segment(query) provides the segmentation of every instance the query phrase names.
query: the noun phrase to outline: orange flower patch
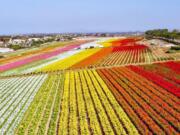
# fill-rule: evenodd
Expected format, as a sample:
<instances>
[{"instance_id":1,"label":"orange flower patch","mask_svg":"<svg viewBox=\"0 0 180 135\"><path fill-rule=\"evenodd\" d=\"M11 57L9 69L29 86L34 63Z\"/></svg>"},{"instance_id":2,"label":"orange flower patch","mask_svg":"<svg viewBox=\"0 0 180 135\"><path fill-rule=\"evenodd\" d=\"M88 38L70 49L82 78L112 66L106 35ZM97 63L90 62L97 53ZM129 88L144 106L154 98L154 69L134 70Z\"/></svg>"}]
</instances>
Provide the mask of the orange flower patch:
<instances>
[{"instance_id":1,"label":"orange flower patch","mask_svg":"<svg viewBox=\"0 0 180 135\"><path fill-rule=\"evenodd\" d=\"M96 63L103 58L112 52L112 48L102 48L101 50L87 58L72 66L71 68L75 69L76 68L80 68L89 66Z\"/></svg>"}]
</instances>

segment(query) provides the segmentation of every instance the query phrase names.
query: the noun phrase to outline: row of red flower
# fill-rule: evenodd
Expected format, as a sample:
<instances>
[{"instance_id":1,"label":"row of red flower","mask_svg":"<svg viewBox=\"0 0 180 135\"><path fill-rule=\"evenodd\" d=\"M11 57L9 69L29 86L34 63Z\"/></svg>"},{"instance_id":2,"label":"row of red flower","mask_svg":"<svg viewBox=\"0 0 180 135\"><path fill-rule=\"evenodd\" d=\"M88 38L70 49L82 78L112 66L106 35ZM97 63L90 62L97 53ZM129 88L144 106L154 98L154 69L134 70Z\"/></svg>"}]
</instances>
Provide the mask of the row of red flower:
<instances>
[{"instance_id":1,"label":"row of red flower","mask_svg":"<svg viewBox=\"0 0 180 135\"><path fill-rule=\"evenodd\" d=\"M138 41L142 39L134 38L125 38L127 39L122 39L110 42L112 43L112 46L124 46L136 44L134 43Z\"/></svg>"},{"instance_id":2,"label":"row of red flower","mask_svg":"<svg viewBox=\"0 0 180 135\"><path fill-rule=\"evenodd\" d=\"M169 68L173 70L177 73L180 74L180 63L178 62L171 61L164 63L160 63L161 65Z\"/></svg>"},{"instance_id":3,"label":"row of red flower","mask_svg":"<svg viewBox=\"0 0 180 135\"><path fill-rule=\"evenodd\" d=\"M136 44L137 45L129 46L121 46L115 47L113 48L113 52L124 51L135 51L136 50L141 51L148 48L148 47L144 45L140 45Z\"/></svg>"},{"instance_id":4,"label":"row of red flower","mask_svg":"<svg viewBox=\"0 0 180 135\"><path fill-rule=\"evenodd\" d=\"M159 75L149 71L145 70L141 67L135 66L131 66L127 67L129 68L135 72L150 80L164 88L175 95L179 97L180 97L180 88L177 86L176 86L172 83L166 80L165 79L165 78Z\"/></svg>"},{"instance_id":5,"label":"row of red flower","mask_svg":"<svg viewBox=\"0 0 180 135\"><path fill-rule=\"evenodd\" d=\"M179 77L180 79L180 74L177 73L173 70L167 67L163 66L161 65L163 64L158 63L156 64L145 65L141 66L141 67L146 70L150 71L163 77L166 78L167 81L169 81L178 86L179 84L180 86L180 81Z\"/></svg>"},{"instance_id":6,"label":"row of red flower","mask_svg":"<svg viewBox=\"0 0 180 135\"><path fill-rule=\"evenodd\" d=\"M158 88L157 90L155 89L150 85L146 82L143 82L143 79L137 81L137 77L134 72L132 74L132 71L126 68L112 68L110 69L101 69L97 70L98 72L111 90L114 95L128 115L132 121L138 129L140 133L145 134L164 134L164 132L171 134L171 133L176 134L178 130L178 120L179 122L178 113L179 109L177 107L176 109L177 103L173 101L172 102L172 98L167 99L171 102L171 106L166 100L168 96L169 97L169 95L163 95L161 89L161 88L156 85ZM157 92L161 93L161 97L157 95ZM176 101L177 100L175 96L174 96ZM176 108L175 110L172 108ZM146 86L148 85L149 87Z\"/></svg>"}]
</instances>

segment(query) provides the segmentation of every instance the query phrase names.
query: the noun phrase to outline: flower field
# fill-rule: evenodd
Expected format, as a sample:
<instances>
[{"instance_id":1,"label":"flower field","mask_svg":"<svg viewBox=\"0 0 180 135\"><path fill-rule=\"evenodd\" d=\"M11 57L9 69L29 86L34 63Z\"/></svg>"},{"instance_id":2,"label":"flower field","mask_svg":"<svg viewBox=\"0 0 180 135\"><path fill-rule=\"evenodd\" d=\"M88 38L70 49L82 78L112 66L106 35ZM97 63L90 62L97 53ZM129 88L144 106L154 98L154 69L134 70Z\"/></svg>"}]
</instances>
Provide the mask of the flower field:
<instances>
[{"instance_id":1,"label":"flower field","mask_svg":"<svg viewBox=\"0 0 180 135\"><path fill-rule=\"evenodd\" d=\"M36 76L23 77L13 78L8 79L4 79L0 80L0 89L1 87L0 94L0 128L1 134L7 133L5 134L11 134L17 126L17 124L21 121L22 117L29 106L33 100L34 97L39 89L43 83L46 77L46 75L40 75Z\"/></svg>"},{"instance_id":2,"label":"flower field","mask_svg":"<svg viewBox=\"0 0 180 135\"><path fill-rule=\"evenodd\" d=\"M40 88L38 92L35 97L33 102L28 109L23 118L15 133L18 134L55 134L56 132L56 128L59 118L61 100L63 92L62 88L63 80L63 75L59 74L55 74L53 75L49 75L45 82L43 84Z\"/></svg>"},{"instance_id":3,"label":"flower field","mask_svg":"<svg viewBox=\"0 0 180 135\"><path fill-rule=\"evenodd\" d=\"M81 61L86 58L92 55L100 50L100 48L95 48L97 49L87 49L69 57L65 59L61 60L58 61L43 67L40 69L39 70L39 71L44 72L50 71L61 70L66 69L79 62L80 61Z\"/></svg>"},{"instance_id":4,"label":"flower field","mask_svg":"<svg viewBox=\"0 0 180 135\"><path fill-rule=\"evenodd\" d=\"M180 131L180 61L163 52L160 48L156 48L139 43L140 38L125 38L117 39L113 38L106 41L102 40L101 46L97 46L97 40L90 43L64 46L51 51L47 51L29 56L6 64L20 62L20 65L11 69L7 66L1 74L0 79L0 134L5 135L81 135L117 135L121 134L126 135L151 135L155 134L160 135L179 135Z\"/></svg>"},{"instance_id":5,"label":"flower field","mask_svg":"<svg viewBox=\"0 0 180 135\"><path fill-rule=\"evenodd\" d=\"M134 64L141 64L165 61L170 60L174 60L175 58L176 57L172 57L164 53L161 49L156 49L158 48L151 47L137 43L136 42L140 39L122 39L118 40L114 40L109 42L106 42L104 43L107 44L109 43L109 45L105 45L105 48L101 48L103 49L90 57L87 57L87 58L72 66L71 69L80 68L86 68L110 66L122 66Z\"/></svg>"},{"instance_id":6,"label":"flower field","mask_svg":"<svg viewBox=\"0 0 180 135\"><path fill-rule=\"evenodd\" d=\"M114 95L119 102L119 103L131 119L134 124L138 127L139 132L143 134L147 133L148 134L178 134L179 130L179 108L179 98L175 95L170 92L164 87L162 87L150 81L146 78L144 76L140 76L138 71L138 74L127 68L113 68L111 69L102 69L98 70L98 72L109 87L112 91Z\"/></svg>"},{"instance_id":7,"label":"flower field","mask_svg":"<svg viewBox=\"0 0 180 135\"><path fill-rule=\"evenodd\" d=\"M6 71L1 73L2 76L13 75L28 73L34 72L48 65L64 59L66 59L66 58L76 54L80 52L82 50L70 50L65 52L64 52L57 55L51 58L45 59L38 61L27 64L11 70Z\"/></svg>"},{"instance_id":8,"label":"flower field","mask_svg":"<svg viewBox=\"0 0 180 135\"><path fill-rule=\"evenodd\" d=\"M114 47L113 48L112 53L109 55L108 55L103 59L94 64L94 66L105 66L122 65L137 64L146 63L150 63L160 61L172 60L175 59L171 57L166 55L166 54L160 51L158 52L154 52L155 49L152 50L152 49L147 46L139 44L133 43L128 43L128 45L122 45Z\"/></svg>"},{"instance_id":9,"label":"flower field","mask_svg":"<svg viewBox=\"0 0 180 135\"><path fill-rule=\"evenodd\" d=\"M16 134L44 134L48 133L57 134L117 134L119 133L126 134L178 134L180 127L179 125L180 119L179 95L170 90L166 85L160 85L155 79L153 80L148 76L144 76L143 72L148 72L148 69L142 67L157 66L157 64L152 65L132 66L95 69L83 69L76 71L67 71L60 73L54 73L50 75L37 94L28 110L25 114L21 122L16 131ZM139 72L135 71L136 68L144 71ZM159 74L159 77L167 77ZM173 86L179 88L174 84L172 83ZM53 119L53 123L49 122Z\"/></svg>"},{"instance_id":10,"label":"flower field","mask_svg":"<svg viewBox=\"0 0 180 135\"><path fill-rule=\"evenodd\" d=\"M96 63L98 63L96 62L102 59L106 56L111 53L112 49L113 48L102 48L101 50L96 53L95 53L87 58L86 58L83 60L75 64L71 67L69 68L74 69L79 68L86 67L90 66Z\"/></svg>"},{"instance_id":11,"label":"flower field","mask_svg":"<svg viewBox=\"0 0 180 135\"><path fill-rule=\"evenodd\" d=\"M81 41L77 42L73 41L74 42L58 42L52 43L47 46L45 46L33 48L29 49L31 48L16 51L16 52L6 54L5 57L6 58L0 59L0 64L5 64L19 60L35 55L40 54L47 53L51 51L53 51L57 49L61 49L59 48L69 45L77 44L81 44L85 42L86 41Z\"/></svg>"},{"instance_id":12,"label":"flower field","mask_svg":"<svg viewBox=\"0 0 180 135\"><path fill-rule=\"evenodd\" d=\"M23 59L22 59L18 61L13 62L3 65L0 66L0 71L5 71L11 69L16 68L23 65L36 61L45 59L58 55L60 53L62 53L68 50L73 49L78 47L80 45L71 45L73 46L69 46L57 49L51 52L41 54L33 56Z\"/></svg>"},{"instance_id":13,"label":"flower field","mask_svg":"<svg viewBox=\"0 0 180 135\"><path fill-rule=\"evenodd\" d=\"M142 39L136 38L138 39L129 38L125 39L123 38L121 39L109 39L106 41L102 40L102 43L99 42L103 47L98 46L98 42L99 41L95 41L88 43L84 43L85 41L81 43L67 45L67 46L54 47L44 48L40 51L36 50L33 50L29 52L25 52L24 55L19 58L13 62L14 58L9 62L0 65L0 71L3 76L15 74L19 74L33 72L45 72L68 69L91 68L97 67L112 66L122 66L134 64L143 64L157 62L167 61L176 59L177 58L170 55L166 54L159 48L151 47L143 44L139 44L138 41ZM96 48L88 49L84 48L93 46ZM63 57L69 52L72 52L67 57ZM103 45L107 43L109 45Z\"/></svg>"}]
</instances>

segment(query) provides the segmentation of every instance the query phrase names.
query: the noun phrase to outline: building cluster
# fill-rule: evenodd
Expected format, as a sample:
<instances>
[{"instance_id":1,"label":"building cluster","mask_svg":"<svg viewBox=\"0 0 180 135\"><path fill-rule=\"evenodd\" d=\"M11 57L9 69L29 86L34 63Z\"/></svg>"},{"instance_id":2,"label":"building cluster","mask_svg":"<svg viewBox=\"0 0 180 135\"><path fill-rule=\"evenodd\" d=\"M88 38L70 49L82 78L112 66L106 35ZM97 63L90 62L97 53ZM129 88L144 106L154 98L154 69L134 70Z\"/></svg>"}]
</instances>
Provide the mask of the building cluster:
<instances>
[{"instance_id":1,"label":"building cluster","mask_svg":"<svg viewBox=\"0 0 180 135\"><path fill-rule=\"evenodd\" d=\"M12 45L18 45L22 47L30 47L34 44L32 43L41 42L45 42L52 39L52 37L36 37L20 36L1 36L0 39L0 47L8 47Z\"/></svg>"}]
</instances>

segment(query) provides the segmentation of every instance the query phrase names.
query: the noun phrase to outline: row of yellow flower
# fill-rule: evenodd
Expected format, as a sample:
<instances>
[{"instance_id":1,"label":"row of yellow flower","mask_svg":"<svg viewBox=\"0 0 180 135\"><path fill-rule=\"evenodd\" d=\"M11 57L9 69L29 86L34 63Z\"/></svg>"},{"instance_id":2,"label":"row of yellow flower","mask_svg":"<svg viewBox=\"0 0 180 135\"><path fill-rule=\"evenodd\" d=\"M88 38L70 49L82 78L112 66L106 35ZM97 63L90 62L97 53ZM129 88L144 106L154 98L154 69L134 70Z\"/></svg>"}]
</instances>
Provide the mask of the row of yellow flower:
<instances>
[{"instance_id":1,"label":"row of yellow flower","mask_svg":"<svg viewBox=\"0 0 180 135\"><path fill-rule=\"evenodd\" d=\"M60 115L59 128L58 132L62 135L68 134L78 134L79 131L81 134L85 134L87 135L92 133L95 134L102 134L104 133L110 135L122 133L120 134L128 134L135 135L139 134L135 126L131 122L127 115L119 105L115 98L110 91L107 86L95 70L82 70L80 71L72 71L66 72L65 76L64 91L62 106L61 114Z\"/></svg>"},{"instance_id":2,"label":"row of yellow flower","mask_svg":"<svg viewBox=\"0 0 180 135\"><path fill-rule=\"evenodd\" d=\"M87 108L85 107L87 107L85 103L84 98L85 98L83 94L83 90L81 86L81 82L80 77L78 73L79 72L75 72L76 89L77 91L76 90L78 97L77 95L77 100L79 112L79 117L80 123L79 123L81 131L81 133L82 135L84 134L89 135L90 133L89 129L88 128L88 118L86 114L87 114L86 110Z\"/></svg>"},{"instance_id":3,"label":"row of yellow flower","mask_svg":"<svg viewBox=\"0 0 180 135\"><path fill-rule=\"evenodd\" d=\"M70 107L69 104L69 82L70 84L69 79L69 74L68 72L65 76L63 95L62 99L61 110L59 122L59 127L58 131L60 135L61 132L61 135L67 135L68 133L68 129L67 131L68 127L68 121L69 107Z\"/></svg>"},{"instance_id":4,"label":"row of yellow flower","mask_svg":"<svg viewBox=\"0 0 180 135\"><path fill-rule=\"evenodd\" d=\"M61 75L57 74L55 75L50 75L46 81L43 84L39 90L32 103L25 114L20 124L17 128L16 130L16 134L20 135L21 134L55 134L56 132L57 124L58 122L60 101L61 101L59 97L61 96L61 91L60 87L62 79Z\"/></svg>"},{"instance_id":5,"label":"row of yellow flower","mask_svg":"<svg viewBox=\"0 0 180 135\"><path fill-rule=\"evenodd\" d=\"M83 73L83 71L80 71L79 74L81 80L82 90L84 94L85 99L85 103L87 107L87 112L91 129L94 134L102 134L100 126L100 122L99 124L98 119L94 106L91 96L89 92L89 87L86 81L86 79Z\"/></svg>"},{"instance_id":6,"label":"row of yellow flower","mask_svg":"<svg viewBox=\"0 0 180 135\"><path fill-rule=\"evenodd\" d=\"M108 117L105 111L105 108L104 108L102 103L101 102L100 98L99 98L97 93L96 90L100 91L99 90L101 89L97 89L94 83L91 79L93 79L89 77L91 76L89 76L87 71L84 71L84 73L89 89L90 94L91 92L92 100L94 100L94 106L96 110L96 112L99 118L101 124L103 128L103 132L107 133L107 134L111 135L115 134L113 132L113 127L111 125L109 119L108 121ZM100 95L99 95L100 97L102 96Z\"/></svg>"},{"instance_id":7,"label":"row of yellow flower","mask_svg":"<svg viewBox=\"0 0 180 135\"><path fill-rule=\"evenodd\" d=\"M95 48L93 49L87 49L80 52L76 54L62 60L60 60L54 63L48 65L38 70L41 71L48 71L61 70L66 69L79 62L97 52L102 48Z\"/></svg>"},{"instance_id":8,"label":"row of yellow flower","mask_svg":"<svg viewBox=\"0 0 180 135\"><path fill-rule=\"evenodd\" d=\"M70 74L70 85L71 83L69 91L70 92L69 95L69 104L70 102L69 111L70 111L69 115L70 113L69 118L69 127L72 127L69 133L69 134L73 135L75 134L77 135L78 133L78 121L77 112L76 95L75 82L74 75L71 71Z\"/></svg>"},{"instance_id":9,"label":"row of yellow flower","mask_svg":"<svg viewBox=\"0 0 180 135\"><path fill-rule=\"evenodd\" d=\"M112 110L110 114L114 116L112 119L113 120L115 120L115 117L120 119L123 123L124 125L127 129L129 134L134 135L138 134L138 132L136 128L132 123L125 112L124 111L119 105L112 93L110 91L105 83L98 74L95 70L91 71L93 72L94 76L91 76L92 79L96 78L99 84L99 88L100 86L102 91L98 91L100 92L104 91L104 95L103 93L100 93L101 96L104 96L104 100L102 101L107 101L107 99L109 99L109 103L106 102L105 104L108 110L113 109L114 109L114 113ZM116 131L122 131L122 127L120 123L118 123L115 128L118 130ZM115 114L116 111L117 115L116 117ZM97 85L95 84L97 87L98 85L97 83ZM105 95L107 96L105 99ZM109 105L111 104L112 106Z\"/></svg>"},{"instance_id":10,"label":"row of yellow flower","mask_svg":"<svg viewBox=\"0 0 180 135\"><path fill-rule=\"evenodd\" d=\"M111 47L112 45L111 41L112 42L118 40L113 38L111 39L109 39L103 42L99 42L97 43L105 47Z\"/></svg>"}]
</instances>

